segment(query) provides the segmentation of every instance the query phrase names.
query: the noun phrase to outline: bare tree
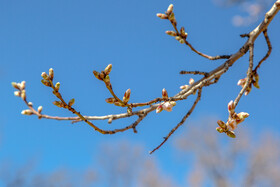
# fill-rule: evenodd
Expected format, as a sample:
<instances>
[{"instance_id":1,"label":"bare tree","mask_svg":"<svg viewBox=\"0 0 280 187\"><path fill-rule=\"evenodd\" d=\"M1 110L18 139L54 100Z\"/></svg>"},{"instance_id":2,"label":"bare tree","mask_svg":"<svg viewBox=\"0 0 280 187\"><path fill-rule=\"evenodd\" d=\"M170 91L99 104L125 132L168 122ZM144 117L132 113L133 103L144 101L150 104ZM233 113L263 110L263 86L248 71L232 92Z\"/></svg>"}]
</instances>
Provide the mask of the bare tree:
<instances>
[{"instance_id":1,"label":"bare tree","mask_svg":"<svg viewBox=\"0 0 280 187\"><path fill-rule=\"evenodd\" d=\"M245 186L249 187L254 186L280 186L280 181L279 177L280 173L280 143L279 138L271 133L261 133L257 142L255 137L248 137L248 133L244 133L240 135L237 141L231 141L210 132L215 122L209 123L209 119L203 123L192 124L193 128L188 128L186 133L176 139L174 144L182 155L193 155L193 165L192 172L188 175L187 175L190 186L201 186L210 183L220 187L235 186ZM196 136L199 132L201 136Z\"/></svg>"},{"instance_id":2,"label":"bare tree","mask_svg":"<svg viewBox=\"0 0 280 187\"><path fill-rule=\"evenodd\" d=\"M22 99L28 108L27 110L23 110L21 114L28 115L34 115L41 119L69 120L73 123L82 121L91 126L94 130L104 134L113 134L132 129L137 134L136 128L147 115L154 111L158 113L164 110L170 112L177 102L189 98L189 96L196 95L196 99L188 112L184 115L179 123L173 127L169 133L165 136L163 141L149 153L152 153L161 147L169 138L186 120L192 113L201 98L202 90L206 87L218 82L222 75L226 73L237 60L249 51L249 60L247 73L246 77L238 81L238 85L242 86L240 92L235 99L229 102L228 106L229 116L225 123L219 119L218 124L217 131L221 133L225 133L230 137L235 138L234 131L239 123L243 122L245 118L250 115L244 112L236 113L235 110L241 97L250 93L253 87L259 88L258 82L259 76L257 71L264 61L269 57L272 48L268 34L268 27L271 22L280 9L280 0L277 0L266 14L262 22L254 29L247 34L243 34L240 36L247 39L246 43L236 52L232 54L212 56L205 54L197 50L187 39L188 34L183 27L179 28L174 13L172 3L168 8L166 12L157 14L158 17L171 23L174 30L166 31L167 34L175 38L178 42L187 46L195 53L206 59L213 60L226 60L223 64L209 72L195 71L181 71L180 74L189 74L202 76L202 78L195 82L194 79L190 79L189 84L181 86L182 91L171 97L168 96L167 91L163 88L161 97L156 98L146 102L133 103L129 103L131 92L129 88L121 99L114 91L110 79L110 73L112 69L111 63L102 72L93 71L94 76L99 80L103 82L113 97L106 99L106 102L119 107L123 107L127 108L127 112L118 114L110 114L102 116L85 116L73 107L75 100L66 101L60 91L60 83L54 81L54 73L53 68L49 69L49 74L44 72L41 74L42 78L42 83L46 86L52 88L52 93L56 96L58 100L53 102L54 105L68 110L78 117L59 117L42 114L42 105L35 109L32 103L27 100L25 86L25 81L18 83L13 82L12 85L17 90L13 93ZM139 117L131 124L119 129L109 130L102 129L92 122L94 120L108 120L108 123L112 123L112 121L123 118L128 118L134 116ZM265 38L268 50L264 57L258 62L254 61L254 46L255 40L263 33ZM143 109L135 110L140 107L146 107Z\"/></svg>"}]
</instances>

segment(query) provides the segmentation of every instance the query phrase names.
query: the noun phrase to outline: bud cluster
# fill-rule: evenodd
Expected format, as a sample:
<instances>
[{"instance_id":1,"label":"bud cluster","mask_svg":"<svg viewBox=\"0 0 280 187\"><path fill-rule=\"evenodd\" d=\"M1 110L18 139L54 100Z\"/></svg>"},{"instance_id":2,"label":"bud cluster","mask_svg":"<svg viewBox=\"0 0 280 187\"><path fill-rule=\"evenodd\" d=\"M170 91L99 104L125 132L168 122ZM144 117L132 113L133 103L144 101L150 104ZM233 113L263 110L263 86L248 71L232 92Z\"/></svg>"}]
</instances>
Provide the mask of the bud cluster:
<instances>
[{"instance_id":1,"label":"bud cluster","mask_svg":"<svg viewBox=\"0 0 280 187\"><path fill-rule=\"evenodd\" d=\"M173 107L177 104L176 103L175 101L168 101L161 103L156 109L156 113L160 113L161 111L165 110L169 112L171 112Z\"/></svg>"},{"instance_id":2,"label":"bud cluster","mask_svg":"<svg viewBox=\"0 0 280 187\"><path fill-rule=\"evenodd\" d=\"M42 72L41 76L43 79L41 80L42 84L43 84L48 87L51 87L52 84L50 83L52 82L54 77L54 73L53 68L50 68L49 71L49 76L46 72Z\"/></svg>"},{"instance_id":3,"label":"bud cluster","mask_svg":"<svg viewBox=\"0 0 280 187\"><path fill-rule=\"evenodd\" d=\"M164 13L166 14L160 13L158 13L157 16L158 17L162 19L166 19L170 20L170 22L176 26L177 24L173 10L173 6L174 8L173 4L170 4L166 12Z\"/></svg>"},{"instance_id":4,"label":"bud cluster","mask_svg":"<svg viewBox=\"0 0 280 187\"><path fill-rule=\"evenodd\" d=\"M12 82L12 86L18 91L14 91L14 95L18 97L20 97L24 100L26 100L26 95L25 86L26 82L24 81L23 81L20 83Z\"/></svg>"},{"instance_id":5,"label":"bud cluster","mask_svg":"<svg viewBox=\"0 0 280 187\"><path fill-rule=\"evenodd\" d=\"M104 83L108 83L110 82L110 78L109 75L112 69L112 64L110 64L104 69L105 70L100 72L100 73L94 70L93 73L96 78L100 80L106 82Z\"/></svg>"},{"instance_id":6,"label":"bud cluster","mask_svg":"<svg viewBox=\"0 0 280 187\"><path fill-rule=\"evenodd\" d=\"M237 128L237 125L244 121L249 115L249 114L245 112L241 112L237 114L235 111L234 101L233 103L232 99L228 104L228 107L229 117L226 123L220 120L217 121L217 124L220 126L215 129L220 133L226 133L229 137L234 138L235 138L235 135L233 131L234 130Z\"/></svg>"}]
</instances>

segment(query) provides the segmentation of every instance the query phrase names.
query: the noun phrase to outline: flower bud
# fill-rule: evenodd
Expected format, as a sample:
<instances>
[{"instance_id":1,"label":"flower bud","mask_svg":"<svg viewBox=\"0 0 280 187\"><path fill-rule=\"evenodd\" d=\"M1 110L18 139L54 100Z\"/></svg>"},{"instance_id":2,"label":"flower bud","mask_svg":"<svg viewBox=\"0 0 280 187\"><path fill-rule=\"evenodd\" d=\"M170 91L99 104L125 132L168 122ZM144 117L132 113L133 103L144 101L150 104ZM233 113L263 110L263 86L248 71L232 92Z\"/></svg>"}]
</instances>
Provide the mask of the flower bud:
<instances>
[{"instance_id":1,"label":"flower bud","mask_svg":"<svg viewBox=\"0 0 280 187\"><path fill-rule=\"evenodd\" d=\"M184 86L180 86L180 89L184 90L182 89L186 89L190 86L188 85L182 85Z\"/></svg>"},{"instance_id":2,"label":"flower bud","mask_svg":"<svg viewBox=\"0 0 280 187\"><path fill-rule=\"evenodd\" d=\"M235 130L237 127L237 123L236 119L231 119L227 122L227 126L229 130Z\"/></svg>"},{"instance_id":3,"label":"flower bud","mask_svg":"<svg viewBox=\"0 0 280 187\"><path fill-rule=\"evenodd\" d=\"M157 13L157 17L158 17L162 19L168 19L168 16L164 14L160 13Z\"/></svg>"},{"instance_id":4,"label":"flower bud","mask_svg":"<svg viewBox=\"0 0 280 187\"><path fill-rule=\"evenodd\" d=\"M44 84L46 86L51 87L51 85L49 81L44 79L41 80L42 84Z\"/></svg>"},{"instance_id":5,"label":"flower bud","mask_svg":"<svg viewBox=\"0 0 280 187\"><path fill-rule=\"evenodd\" d=\"M168 94L165 88L163 88L162 93L162 98L164 99L168 99Z\"/></svg>"},{"instance_id":6,"label":"flower bud","mask_svg":"<svg viewBox=\"0 0 280 187\"><path fill-rule=\"evenodd\" d=\"M96 71L93 71L94 76L98 79L100 80L104 80L100 78L100 73Z\"/></svg>"},{"instance_id":7,"label":"flower bud","mask_svg":"<svg viewBox=\"0 0 280 187\"><path fill-rule=\"evenodd\" d=\"M28 110L24 110L20 113L23 115L32 115L33 113L31 110L27 109Z\"/></svg>"},{"instance_id":8,"label":"flower bud","mask_svg":"<svg viewBox=\"0 0 280 187\"><path fill-rule=\"evenodd\" d=\"M14 91L14 95L18 97L22 96L21 95L20 91Z\"/></svg>"},{"instance_id":9,"label":"flower bud","mask_svg":"<svg viewBox=\"0 0 280 187\"><path fill-rule=\"evenodd\" d=\"M24 81L22 81L20 85L20 88L24 90L25 88L26 82Z\"/></svg>"},{"instance_id":10,"label":"flower bud","mask_svg":"<svg viewBox=\"0 0 280 187\"><path fill-rule=\"evenodd\" d=\"M26 94L25 90L22 90L21 93L21 98L24 100L26 100Z\"/></svg>"},{"instance_id":11,"label":"flower bud","mask_svg":"<svg viewBox=\"0 0 280 187\"><path fill-rule=\"evenodd\" d=\"M131 90L129 89L128 88L124 94L123 101L125 103L127 103L128 102L130 98Z\"/></svg>"},{"instance_id":12,"label":"flower bud","mask_svg":"<svg viewBox=\"0 0 280 187\"><path fill-rule=\"evenodd\" d=\"M42 72L41 76L42 76L43 79L48 80L49 78L47 74L45 73L47 72Z\"/></svg>"},{"instance_id":13,"label":"flower bud","mask_svg":"<svg viewBox=\"0 0 280 187\"><path fill-rule=\"evenodd\" d=\"M41 106L39 106L37 110L39 114L40 113L41 114L43 107Z\"/></svg>"},{"instance_id":14,"label":"flower bud","mask_svg":"<svg viewBox=\"0 0 280 187\"><path fill-rule=\"evenodd\" d=\"M16 82L12 82L12 84L11 82L12 86L16 89L20 89L20 88Z\"/></svg>"},{"instance_id":15,"label":"flower bud","mask_svg":"<svg viewBox=\"0 0 280 187\"><path fill-rule=\"evenodd\" d=\"M49 71L49 77L52 81L53 80L54 74L53 68L50 68Z\"/></svg>"},{"instance_id":16,"label":"flower bud","mask_svg":"<svg viewBox=\"0 0 280 187\"><path fill-rule=\"evenodd\" d=\"M193 78L191 78L190 77L189 82L190 85L194 83L195 82Z\"/></svg>"},{"instance_id":17,"label":"flower bud","mask_svg":"<svg viewBox=\"0 0 280 187\"><path fill-rule=\"evenodd\" d=\"M160 105L156 108L156 113L160 113L163 109L163 107L164 106Z\"/></svg>"},{"instance_id":18,"label":"flower bud","mask_svg":"<svg viewBox=\"0 0 280 187\"><path fill-rule=\"evenodd\" d=\"M216 129L219 133L223 133L224 132L223 128L219 127L216 128Z\"/></svg>"},{"instance_id":19,"label":"flower bud","mask_svg":"<svg viewBox=\"0 0 280 187\"><path fill-rule=\"evenodd\" d=\"M170 4L167 10L166 14L171 14L173 11L173 6L174 8L173 4Z\"/></svg>"},{"instance_id":20,"label":"flower bud","mask_svg":"<svg viewBox=\"0 0 280 187\"><path fill-rule=\"evenodd\" d=\"M226 133L229 137L234 138L236 138L236 136L234 132L232 131L227 131Z\"/></svg>"},{"instance_id":21,"label":"flower bud","mask_svg":"<svg viewBox=\"0 0 280 187\"><path fill-rule=\"evenodd\" d=\"M177 36L177 33L173 31L166 31L166 35L167 34L171 36Z\"/></svg>"},{"instance_id":22,"label":"flower bud","mask_svg":"<svg viewBox=\"0 0 280 187\"><path fill-rule=\"evenodd\" d=\"M57 82L55 85L55 90L58 91L59 91L60 86L60 82Z\"/></svg>"},{"instance_id":23,"label":"flower bud","mask_svg":"<svg viewBox=\"0 0 280 187\"><path fill-rule=\"evenodd\" d=\"M112 69L112 64L109 64L105 69L104 71L106 75L109 75Z\"/></svg>"},{"instance_id":24,"label":"flower bud","mask_svg":"<svg viewBox=\"0 0 280 187\"><path fill-rule=\"evenodd\" d=\"M174 101L170 101L170 103L172 106L176 106L176 102Z\"/></svg>"},{"instance_id":25,"label":"flower bud","mask_svg":"<svg viewBox=\"0 0 280 187\"><path fill-rule=\"evenodd\" d=\"M33 104L32 102L28 102L28 106L31 106L32 108Z\"/></svg>"},{"instance_id":26,"label":"flower bud","mask_svg":"<svg viewBox=\"0 0 280 187\"><path fill-rule=\"evenodd\" d=\"M221 120L218 120L217 123L222 129L227 129L227 127L225 123Z\"/></svg>"},{"instance_id":27,"label":"flower bud","mask_svg":"<svg viewBox=\"0 0 280 187\"><path fill-rule=\"evenodd\" d=\"M68 103L68 104L70 107L75 103L75 99L73 97Z\"/></svg>"},{"instance_id":28,"label":"flower bud","mask_svg":"<svg viewBox=\"0 0 280 187\"><path fill-rule=\"evenodd\" d=\"M112 104L117 101L116 100L115 98L107 98L105 101L110 104Z\"/></svg>"},{"instance_id":29,"label":"flower bud","mask_svg":"<svg viewBox=\"0 0 280 187\"><path fill-rule=\"evenodd\" d=\"M238 85L243 87L245 85L247 78L243 78L245 79L240 79L237 84Z\"/></svg>"},{"instance_id":30,"label":"flower bud","mask_svg":"<svg viewBox=\"0 0 280 187\"><path fill-rule=\"evenodd\" d=\"M171 112L173 107L173 106L170 102L166 102L162 105L163 107L163 109L169 112Z\"/></svg>"},{"instance_id":31,"label":"flower bud","mask_svg":"<svg viewBox=\"0 0 280 187\"><path fill-rule=\"evenodd\" d=\"M249 114L245 112L241 112L237 114L238 118L242 121L246 120L244 119L250 116L249 115Z\"/></svg>"},{"instance_id":32,"label":"flower bud","mask_svg":"<svg viewBox=\"0 0 280 187\"><path fill-rule=\"evenodd\" d=\"M232 99L228 104L228 112L231 114L235 113L234 112L234 103Z\"/></svg>"}]
</instances>

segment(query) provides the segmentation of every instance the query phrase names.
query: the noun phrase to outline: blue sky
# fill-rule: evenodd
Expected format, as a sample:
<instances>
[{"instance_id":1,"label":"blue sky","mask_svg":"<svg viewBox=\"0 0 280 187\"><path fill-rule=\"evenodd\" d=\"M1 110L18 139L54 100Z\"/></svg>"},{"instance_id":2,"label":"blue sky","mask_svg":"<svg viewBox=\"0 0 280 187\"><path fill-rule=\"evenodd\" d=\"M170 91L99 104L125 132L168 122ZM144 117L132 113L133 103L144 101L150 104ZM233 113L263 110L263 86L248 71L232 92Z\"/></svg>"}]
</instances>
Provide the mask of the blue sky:
<instances>
[{"instance_id":1,"label":"blue sky","mask_svg":"<svg viewBox=\"0 0 280 187\"><path fill-rule=\"evenodd\" d=\"M224 61L209 61L200 57L164 33L172 27L167 21L157 18L156 13L165 11L170 3L174 4L175 15L180 26L184 26L189 35L187 40L199 50L211 55L235 53L246 41L238 35L251 31L258 23L245 27L233 27L231 20L240 10L236 7L226 9L216 6L210 1L169 1L164 0L144 1L91 1L87 0L77 1L56 0L42 1L29 0L31 1L0 1L0 8L0 77L2 106L0 110L1 121L0 126L0 162L7 159L19 166L33 156L39 159L39 171L51 171L56 168L66 166L77 170L87 168L99 150L98 145L103 142L112 142L120 140L127 140L144 145L148 157L148 151L154 148L187 111L193 98L178 103L173 112L169 113L151 114L138 126L138 135L130 131L111 136L98 134L87 125L82 123L72 124L67 121L38 120L35 116L28 117L19 114L26 107L19 98L14 97L10 82L26 80L27 86L27 98L36 106L43 105L43 113L52 115L71 116L68 111L53 106L54 97L49 89L41 85L41 73L53 67L55 75L55 80L61 82L61 91L65 98L76 98L75 106L82 113L88 115L100 115L124 112L124 109L111 106L103 101L110 96L104 85L93 77L92 70L102 71L109 63L113 64L111 75L112 84L117 94L122 95L126 89L131 88L131 101L136 102L146 101L161 96L161 90L165 87L170 96L176 94L180 86L186 83L190 77L179 75L180 70L195 70L210 71ZM280 105L278 81L280 41L279 35L280 25L280 17L278 14L269 27L268 31L273 47L272 55L260 70L260 90L255 89L246 97L242 98L236 110L247 112L251 115L238 131L247 129L253 134L269 130L279 133L279 125ZM208 116L213 116L218 119L227 120L227 103L236 97L240 89L235 83L245 76L248 64L248 55L244 55L217 84L203 90L201 101L190 118L190 121L199 121ZM176 164L171 146L172 139L152 156L158 159L163 170L182 181L180 172L185 169ZM261 59L267 49L262 35L255 43L255 59ZM110 126L105 122L94 122L103 128L116 128L128 124L132 119L115 121ZM196 80L201 77L192 77ZM214 128L212 133L216 133Z\"/></svg>"}]
</instances>

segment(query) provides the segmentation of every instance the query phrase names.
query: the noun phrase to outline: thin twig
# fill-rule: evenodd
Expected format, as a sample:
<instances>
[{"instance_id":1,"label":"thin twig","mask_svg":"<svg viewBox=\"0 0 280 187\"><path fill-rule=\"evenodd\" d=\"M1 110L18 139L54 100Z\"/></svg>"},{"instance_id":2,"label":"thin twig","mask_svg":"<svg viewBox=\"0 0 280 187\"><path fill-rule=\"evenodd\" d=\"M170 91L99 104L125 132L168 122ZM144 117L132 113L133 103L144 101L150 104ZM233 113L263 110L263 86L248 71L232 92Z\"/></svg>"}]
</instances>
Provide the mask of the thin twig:
<instances>
[{"instance_id":1,"label":"thin twig","mask_svg":"<svg viewBox=\"0 0 280 187\"><path fill-rule=\"evenodd\" d=\"M207 76L210 74L208 72L194 71L181 71L180 74L187 74L200 75Z\"/></svg>"},{"instance_id":2,"label":"thin twig","mask_svg":"<svg viewBox=\"0 0 280 187\"><path fill-rule=\"evenodd\" d=\"M254 45L252 42L249 46L249 67L247 73L247 79L245 84L240 92L234 101L234 108L236 107L240 99L244 93L250 85L252 81L252 75L253 63L254 49Z\"/></svg>"},{"instance_id":3,"label":"thin twig","mask_svg":"<svg viewBox=\"0 0 280 187\"><path fill-rule=\"evenodd\" d=\"M257 73L258 67L259 69L261 65L270 55L272 50L272 46L269 38L267 33L267 29L266 28L263 32L263 34L267 43L268 49L267 53L266 54L261 60L258 64L253 71L255 73Z\"/></svg>"},{"instance_id":4,"label":"thin twig","mask_svg":"<svg viewBox=\"0 0 280 187\"><path fill-rule=\"evenodd\" d=\"M197 97L192 106L185 116L182 119L169 133L165 138L164 136L164 141L151 151L150 150L150 154L151 154L160 148L170 137L181 125L183 125L186 120L191 114L199 101L201 97L202 88L201 87L198 91Z\"/></svg>"}]
</instances>

